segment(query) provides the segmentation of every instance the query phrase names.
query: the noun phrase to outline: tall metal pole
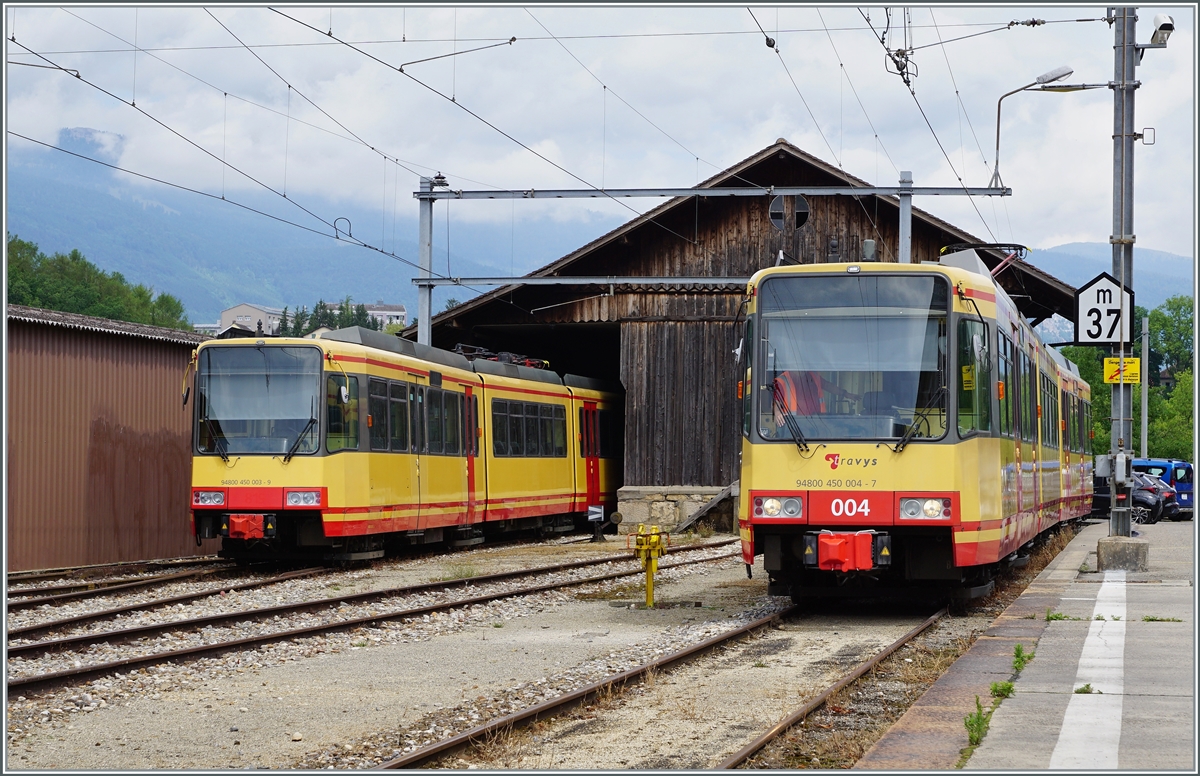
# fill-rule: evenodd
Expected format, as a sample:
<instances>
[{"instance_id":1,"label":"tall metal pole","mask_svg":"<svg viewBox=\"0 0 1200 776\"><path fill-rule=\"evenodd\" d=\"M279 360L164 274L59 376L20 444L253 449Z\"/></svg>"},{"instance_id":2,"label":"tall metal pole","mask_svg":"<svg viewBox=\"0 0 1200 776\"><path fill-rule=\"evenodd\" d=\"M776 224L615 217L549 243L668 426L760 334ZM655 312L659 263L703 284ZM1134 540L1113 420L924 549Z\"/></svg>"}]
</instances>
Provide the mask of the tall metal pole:
<instances>
[{"instance_id":1,"label":"tall metal pole","mask_svg":"<svg viewBox=\"0 0 1200 776\"><path fill-rule=\"evenodd\" d=\"M898 258L898 263L912 263L911 250L912 173L908 171L901 171L899 183L902 191L898 194L900 208Z\"/></svg>"},{"instance_id":2,"label":"tall metal pole","mask_svg":"<svg viewBox=\"0 0 1200 776\"><path fill-rule=\"evenodd\" d=\"M1150 362L1149 349L1149 316L1142 318L1142 340L1141 355L1142 361L1141 378L1141 427L1140 442L1141 458L1148 458L1148 431L1147 427L1148 417L1148 390Z\"/></svg>"},{"instance_id":3,"label":"tall metal pole","mask_svg":"<svg viewBox=\"0 0 1200 776\"><path fill-rule=\"evenodd\" d=\"M1109 8L1109 16L1113 19L1115 63L1114 67L1113 198L1112 266L1114 275L1123 288L1133 288L1133 195L1134 95L1138 84L1134 75L1139 53L1136 49L1136 7ZM1133 446L1131 408L1133 388L1122 380L1113 386L1111 406L1113 412L1110 442L1111 453L1123 453ZM1110 490L1113 511L1110 520L1110 536L1130 536L1131 530L1128 508L1129 492L1116 488L1114 483ZM1124 375L1123 359L1132 356L1131 343L1124 341L1125 317L1134 311L1124 309L1125 294L1121 293L1121 339L1114 354L1122 360L1120 374Z\"/></svg>"},{"instance_id":4,"label":"tall metal pole","mask_svg":"<svg viewBox=\"0 0 1200 776\"><path fill-rule=\"evenodd\" d=\"M428 280L432 273L432 251L433 199L423 198L419 200L419 252L420 278ZM418 320L417 343L431 346L431 311L432 285L418 285ZM420 191L428 192L433 190L433 180L422 176L420 180Z\"/></svg>"}]
</instances>

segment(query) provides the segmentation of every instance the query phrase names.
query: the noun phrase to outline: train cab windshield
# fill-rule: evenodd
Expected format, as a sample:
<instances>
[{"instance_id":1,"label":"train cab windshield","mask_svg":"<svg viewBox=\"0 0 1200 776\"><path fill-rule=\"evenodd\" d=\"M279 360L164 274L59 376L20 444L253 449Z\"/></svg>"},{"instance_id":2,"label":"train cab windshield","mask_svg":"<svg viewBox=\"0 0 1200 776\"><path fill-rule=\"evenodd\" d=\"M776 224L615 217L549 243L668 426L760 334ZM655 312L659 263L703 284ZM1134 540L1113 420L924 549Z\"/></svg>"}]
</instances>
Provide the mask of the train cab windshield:
<instances>
[{"instance_id":1,"label":"train cab windshield","mask_svg":"<svg viewBox=\"0 0 1200 776\"><path fill-rule=\"evenodd\" d=\"M949 283L943 276L891 276L872 273L846 276L782 275L765 279L759 288L758 321L760 339L754 365L759 436L769 440L861 439L865 440L936 439L946 435L948 395L947 383Z\"/></svg>"},{"instance_id":2,"label":"train cab windshield","mask_svg":"<svg viewBox=\"0 0 1200 776\"><path fill-rule=\"evenodd\" d=\"M292 455L314 453L319 447L319 411L324 400L321 394L322 357L319 348L303 346L215 346L201 349L197 372L196 435L198 450L203 453Z\"/></svg>"}]
</instances>

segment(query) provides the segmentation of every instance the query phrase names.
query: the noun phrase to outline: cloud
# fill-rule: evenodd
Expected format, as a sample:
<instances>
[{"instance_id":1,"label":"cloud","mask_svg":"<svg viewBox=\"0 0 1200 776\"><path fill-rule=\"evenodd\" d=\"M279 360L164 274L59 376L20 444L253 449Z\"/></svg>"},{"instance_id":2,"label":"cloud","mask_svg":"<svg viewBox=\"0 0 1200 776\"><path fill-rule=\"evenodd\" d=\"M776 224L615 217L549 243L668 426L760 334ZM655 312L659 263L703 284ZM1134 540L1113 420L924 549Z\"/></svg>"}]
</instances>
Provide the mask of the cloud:
<instances>
[{"instance_id":1,"label":"cloud","mask_svg":"<svg viewBox=\"0 0 1200 776\"><path fill-rule=\"evenodd\" d=\"M1006 27L1012 20L1100 17L1104 9L1005 7L913 8L907 44L901 14L893 11L888 43L913 48L915 98L888 68L878 36L887 24L881 9L870 9L874 33L854 7L754 9L780 50L767 48L750 14L742 7L536 7L532 14L512 7L301 8L284 11L317 29L313 31L264 7L213 8L226 30L200 7L98 7L19 9L10 60L74 68L108 95L62 72L10 65L6 108L10 129L53 143L64 129L86 127L115 142L97 148L131 169L215 194L248 195L268 187L298 200L317 195L400 218L415 218L417 177L441 170L455 188L583 186L504 135L536 150L582 179L610 187L689 186L782 137L859 177L885 185L910 169L918 185L985 185L994 156L996 99L1062 63L1074 68L1073 82L1105 83L1113 77L1112 30L1101 21ZM916 203L972 233L1041 246L1068 239L1104 240L1111 230L1112 92L1104 89L1068 94L1016 94L1003 102L1000 169L1014 196L995 202L952 197ZM1176 30L1167 49L1147 51L1138 73L1137 124L1156 128L1156 144L1136 150L1138 243L1190 255L1194 239L1194 9L1175 7ZM454 206L453 217L465 224L574 223L633 215L613 202L565 201ZM395 68L401 64L505 41L512 44ZM1139 40L1148 38L1155 9L1141 9ZM371 56L329 39L329 30ZM237 43L231 32L253 46L258 58ZM640 212L658 202L630 202Z\"/></svg>"}]
</instances>

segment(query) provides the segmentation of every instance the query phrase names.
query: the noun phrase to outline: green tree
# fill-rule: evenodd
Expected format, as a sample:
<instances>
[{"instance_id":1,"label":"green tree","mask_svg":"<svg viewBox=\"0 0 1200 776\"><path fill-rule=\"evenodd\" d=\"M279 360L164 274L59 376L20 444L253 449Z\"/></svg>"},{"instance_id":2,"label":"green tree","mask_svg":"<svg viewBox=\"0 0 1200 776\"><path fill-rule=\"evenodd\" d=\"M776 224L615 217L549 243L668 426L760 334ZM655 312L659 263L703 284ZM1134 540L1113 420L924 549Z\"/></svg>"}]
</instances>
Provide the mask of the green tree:
<instances>
[{"instance_id":1,"label":"green tree","mask_svg":"<svg viewBox=\"0 0 1200 776\"><path fill-rule=\"evenodd\" d=\"M322 327L333 328L337 328L336 321L336 314L323 300L319 300L313 311L312 319L310 322L310 331Z\"/></svg>"},{"instance_id":2,"label":"green tree","mask_svg":"<svg viewBox=\"0 0 1200 776\"><path fill-rule=\"evenodd\" d=\"M154 294L153 290L141 284L130 285L119 272L108 273L88 261L78 250L46 256L34 244L9 234L7 243L9 303L125 321L191 330L182 302L170 294Z\"/></svg>"},{"instance_id":3,"label":"green tree","mask_svg":"<svg viewBox=\"0 0 1200 776\"><path fill-rule=\"evenodd\" d=\"M451 297L446 300L445 306L443 311L448 311L462 303L456 298Z\"/></svg>"},{"instance_id":4,"label":"green tree","mask_svg":"<svg viewBox=\"0 0 1200 776\"><path fill-rule=\"evenodd\" d=\"M293 336L300 337L305 335L310 332L309 323L310 318L307 306L302 306L295 312L290 332Z\"/></svg>"},{"instance_id":5,"label":"green tree","mask_svg":"<svg viewBox=\"0 0 1200 776\"><path fill-rule=\"evenodd\" d=\"M1149 433L1150 454L1156 457L1169 457L1192 461L1196 461L1193 428L1194 417L1193 412L1194 383L1192 370L1185 369L1175 374L1176 384L1169 397L1163 403L1162 408L1156 417L1152 416L1148 423Z\"/></svg>"},{"instance_id":6,"label":"green tree","mask_svg":"<svg viewBox=\"0 0 1200 776\"><path fill-rule=\"evenodd\" d=\"M289 320L288 307L284 307L280 317L279 328L278 332L280 336L289 336L291 332L291 324Z\"/></svg>"},{"instance_id":7,"label":"green tree","mask_svg":"<svg viewBox=\"0 0 1200 776\"><path fill-rule=\"evenodd\" d=\"M1169 297L1162 305L1150 312L1150 321L1152 350L1156 349L1162 354L1164 367L1174 374L1180 371L1193 369L1193 352L1194 344L1193 335L1194 301L1192 297L1183 295Z\"/></svg>"}]
</instances>

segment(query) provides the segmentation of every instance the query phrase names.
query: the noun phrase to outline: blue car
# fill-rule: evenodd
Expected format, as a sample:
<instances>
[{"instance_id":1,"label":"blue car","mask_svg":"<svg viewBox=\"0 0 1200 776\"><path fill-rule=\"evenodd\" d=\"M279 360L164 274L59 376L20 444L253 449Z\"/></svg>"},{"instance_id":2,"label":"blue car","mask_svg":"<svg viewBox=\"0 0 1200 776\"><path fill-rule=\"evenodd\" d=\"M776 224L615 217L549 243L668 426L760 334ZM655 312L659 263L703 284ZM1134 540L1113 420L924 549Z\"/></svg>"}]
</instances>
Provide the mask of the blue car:
<instances>
[{"instance_id":1,"label":"blue car","mask_svg":"<svg viewBox=\"0 0 1200 776\"><path fill-rule=\"evenodd\" d=\"M1135 459L1132 464L1133 470L1157 476L1177 491L1179 512L1177 520L1191 520L1193 516L1194 503L1193 482L1193 468L1190 463L1176 459Z\"/></svg>"}]
</instances>

